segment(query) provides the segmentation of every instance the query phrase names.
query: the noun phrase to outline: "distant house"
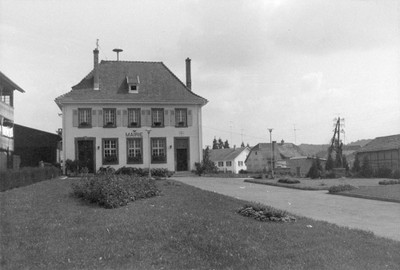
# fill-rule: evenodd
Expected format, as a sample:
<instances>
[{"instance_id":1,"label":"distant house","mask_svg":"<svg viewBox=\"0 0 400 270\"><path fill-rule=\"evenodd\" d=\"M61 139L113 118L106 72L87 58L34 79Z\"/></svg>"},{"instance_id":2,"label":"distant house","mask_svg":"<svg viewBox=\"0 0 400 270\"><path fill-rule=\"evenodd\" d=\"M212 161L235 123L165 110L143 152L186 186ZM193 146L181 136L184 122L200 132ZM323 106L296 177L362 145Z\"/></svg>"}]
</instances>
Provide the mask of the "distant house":
<instances>
[{"instance_id":1,"label":"distant house","mask_svg":"<svg viewBox=\"0 0 400 270\"><path fill-rule=\"evenodd\" d=\"M245 162L246 158L250 151L249 147L242 147L244 148L222 149L214 149L210 150L209 156L211 161L213 161L218 168L219 171L238 173L241 170L247 170Z\"/></svg>"},{"instance_id":2,"label":"distant house","mask_svg":"<svg viewBox=\"0 0 400 270\"><path fill-rule=\"evenodd\" d=\"M14 157L14 91L16 90L22 93L26 92L10 79L1 72L0 73L0 171L9 168L19 167L14 160L13 155Z\"/></svg>"},{"instance_id":3,"label":"distant house","mask_svg":"<svg viewBox=\"0 0 400 270\"><path fill-rule=\"evenodd\" d=\"M15 124L14 127L14 153L20 156L21 163L20 164L21 167L28 167L26 166L34 167L38 166L40 161L53 164L58 163L60 158L60 151L59 147L61 139L59 135L27 127Z\"/></svg>"},{"instance_id":4,"label":"distant house","mask_svg":"<svg viewBox=\"0 0 400 270\"><path fill-rule=\"evenodd\" d=\"M295 175L299 177L305 177L309 171L313 163L316 159L316 157L300 156L298 157L294 157L290 158L287 162L287 166L291 169L290 170L291 175ZM322 167L324 168L326 163L326 159L324 159L320 158L320 162Z\"/></svg>"},{"instance_id":5,"label":"distant house","mask_svg":"<svg viewBox=\"0 0 400 270\"><path fill-rule=\"evenodd\" d=\"M304 155L300 148L292 143L286 143L282 140L281 143L272 142L272 147L270 143L260 143L253 147L250 152L245 162L248 171L253 172L260 172L264 170L270 171L272 166L271 165L272 163L274 168L281 167L287 167L287 162L290 158L295 157L300 157Z\"/></svg>"},{"instance_id":6,"label":"distant house","mask_svg":"<svg viewBox=\"0 0 400 270\"><path fill-rule=\"evenodd\" d=\"M374 170L385 167L385 168L389 168L392 170L400 169L400 134L396 135L382 137L378 137L373 140L357 151L357 156L360 161L361 165L363 160L366 156L369 160L371 165Z\"/></svg>"}]
</instances>

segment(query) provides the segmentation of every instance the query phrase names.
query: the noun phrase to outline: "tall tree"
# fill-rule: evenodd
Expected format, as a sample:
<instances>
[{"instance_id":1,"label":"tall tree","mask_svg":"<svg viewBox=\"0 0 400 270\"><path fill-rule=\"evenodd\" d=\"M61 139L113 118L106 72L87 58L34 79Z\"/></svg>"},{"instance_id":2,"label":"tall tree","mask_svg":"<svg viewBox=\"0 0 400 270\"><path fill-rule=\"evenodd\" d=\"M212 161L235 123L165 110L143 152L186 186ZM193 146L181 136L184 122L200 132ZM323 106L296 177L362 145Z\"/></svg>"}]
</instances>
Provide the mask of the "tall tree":
<instances>
[{"instance_id":1,"label":"tall tree","mask_svg":"<svg viewBox=\"0 0 400 270\"><path fill-rule=\"evenodd\" d=\"M212 149L218 149L219 147L218 148L218 143L215 137L214 138L212 146Z\"/></svg>"},{"instance_id":2,"label":"tall tree","mask_svg":"<svg viewBox=\"0 0 400 270\"><path fill-rule=\"evenodd\" d=\"M325 165L325 170L328 171L332 170L334 167L334 162L332 156L332 155L330 152L328 155L328 158Z\"/></svg>"},{"instance_id":3,"label":"tall tree","mask_svg":"<svg viewBox=\"0 0 400 270\"><path fill-rule=\"evenodd\" d=\"M227 149L229 149L230 148L228 140L226 140L224 144L224 148Z\"/></svg>"},{"instance_id":4,"label":"tall tree","mask_svg":"<svg viewBox=\"0 0 400 270\"><path fill-rule=\"evenodd\" d=\"M224 144L221 138L219 138L218 141L218 149L223 149L224 148Z\"/></svg>"},{"instance_id":5,"label":"tall tree","mask_svg":"<svg viewBox=\"0 0 400 270\"><path fill-rule=\"evenodd\" d=\"M246 147L245 146L244 142L242 140L241 147L242 148Z\"/></svg>"}]
</instances>

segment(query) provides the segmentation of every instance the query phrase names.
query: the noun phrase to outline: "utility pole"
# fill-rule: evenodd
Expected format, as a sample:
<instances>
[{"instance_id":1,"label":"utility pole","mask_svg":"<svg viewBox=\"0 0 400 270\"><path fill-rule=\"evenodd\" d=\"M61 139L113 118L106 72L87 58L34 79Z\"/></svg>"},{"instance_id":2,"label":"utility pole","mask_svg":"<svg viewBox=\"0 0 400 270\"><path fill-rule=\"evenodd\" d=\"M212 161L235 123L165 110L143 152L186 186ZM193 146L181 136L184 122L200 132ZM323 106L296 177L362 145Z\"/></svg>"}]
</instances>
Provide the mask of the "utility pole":
<instances>
[{"instance_id":1,"label":"utility pole","mask_svg":"<svg viewBox=\"0 0 400 270\"><path fill-rule=\"evenodd\" d=\"M272 137L272 132L273 128L269 128L268 130L270 134L270 138L271 152L271 174L272 178L274 177L274 173L273 158L274 154L273 152Z\"/></svg>"}]
</instances>

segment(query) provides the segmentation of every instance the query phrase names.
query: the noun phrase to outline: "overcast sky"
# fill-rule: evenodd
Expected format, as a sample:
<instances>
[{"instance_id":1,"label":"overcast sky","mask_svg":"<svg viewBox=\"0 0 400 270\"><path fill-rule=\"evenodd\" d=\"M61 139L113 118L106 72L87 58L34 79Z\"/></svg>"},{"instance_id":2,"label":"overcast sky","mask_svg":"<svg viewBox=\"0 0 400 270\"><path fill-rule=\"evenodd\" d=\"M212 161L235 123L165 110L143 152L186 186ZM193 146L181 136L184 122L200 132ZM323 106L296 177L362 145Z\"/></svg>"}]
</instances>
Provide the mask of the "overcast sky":
<instances>
[{"instance_id":1,"label":"overcast sky","mask_svg":"<svg viewBox=\"0 0 400 270\"><path fill-rule=\"evenodd\" d=\"M100 60L116 60L113 48L123 48L119 59L129 61L161 61L185 83L185 58L192 58L192 90L210 101L203 109L203 133L204 145L211 145L214 136L238 145L243 141L252 145L261 142L269 142L268 128L274 128L272 134L273 140L290 142L320 144L329 142L333 134L333 119L339 116L345 119L345 142L400 133L400 1L390 0L352 1L274 0L254 1L204 1L175 0L153 1L102 1L0 0L0 70L27 92L15 94L15 123L54 133L61 125L60 110L54 102L56 97L67 92L93 69L93 51L99 38Z\"/></svg>"}]
</instances>

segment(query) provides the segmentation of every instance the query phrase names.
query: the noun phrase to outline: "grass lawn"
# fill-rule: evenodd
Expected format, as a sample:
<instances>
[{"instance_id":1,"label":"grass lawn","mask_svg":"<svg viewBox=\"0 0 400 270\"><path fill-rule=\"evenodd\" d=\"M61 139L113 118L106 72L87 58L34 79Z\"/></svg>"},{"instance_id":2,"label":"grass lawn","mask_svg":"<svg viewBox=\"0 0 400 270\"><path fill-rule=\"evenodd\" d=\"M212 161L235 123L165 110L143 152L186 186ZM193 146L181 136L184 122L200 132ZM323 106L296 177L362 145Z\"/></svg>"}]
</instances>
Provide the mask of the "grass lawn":
<instances>
[{"instance_id":1,"label":"grass lawn","mask_svg":"<svg viewBox=\"0 0 400 270\"><path fill-rule=\"evenodd\" d=\"M395 184L397 185L373 186L367 186L361 187L358 189L356 189L339 193L339 195L346 195L353 196L370 199L375 199L391 201L400 203L400 184Z\"/></svg>"},{"instance_id":2,"label":"grass lawn","mask_svg":"<svg viewBox=\"0 0 400 270\"><path fill-rule=\"evenodd\" d=\"M81 201L69 195L73 179L45 181L29 186L0 193L0 240L1 269L216 269L400 269L400 242L377 237L371 233L339 227L334 225L305 218L297 218L297 222L291 223L260 222L240 215L235 212L246 202L171 181L161 181L157 183L162 192L162 196L136 201L118 209L104 209Z\"/></svg>"}]
</instances>

